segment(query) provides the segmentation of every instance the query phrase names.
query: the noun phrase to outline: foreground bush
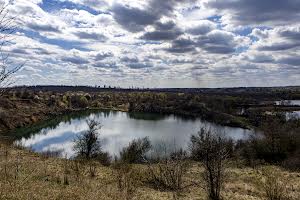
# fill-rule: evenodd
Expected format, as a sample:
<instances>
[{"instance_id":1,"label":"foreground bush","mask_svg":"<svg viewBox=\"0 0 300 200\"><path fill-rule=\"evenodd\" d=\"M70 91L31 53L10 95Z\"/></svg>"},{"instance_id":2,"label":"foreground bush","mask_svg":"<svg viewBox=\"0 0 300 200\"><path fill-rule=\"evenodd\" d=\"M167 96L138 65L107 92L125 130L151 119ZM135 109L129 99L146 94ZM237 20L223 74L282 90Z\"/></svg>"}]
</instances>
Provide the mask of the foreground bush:
<instances>
[{"instance_id":1,"label":"foreground bush","mask_svg":"<svg viewBox=\"0 0 300 200\"><path fill-rule=\"evenodd\" d=\"M91 120L87 120L88 130L81 133L74 142L75 143L73 148L76 153L76 157L82 159L88 159L86 160L93 159L98 160L104 163L104 164L108 164L109 163L111 158L110 157L108 153L102 152L101 144L99 136L99 131L101 128L101 123L93 119L89 119Z\"/></svg>"},{"instance_id":2,"label":"foreground bush","mask_svg":"<svg viewBox=\"0 0 300 200\"><path fill-rule=\"evenodd\" d=\"M191 154L194 159L203 163L204 171L203 175L203 179L205 182L209 200L220 200L222 199L221 195L221 191L224 185L225 181L225 175L226 163L229 153L228 146L231 142L230 140L225 138L219 133L208 129L202 128L198 133L198 135L193 135L191 138Z\"/></svg>"},{"instance_id":3,"label":"foreground bush","mask_svg":"<svg viewBox=\"0 0 300 200\"><path fill-rule=\"evenodd\" d=\"M118 189L122 194L124 198L124 199L129 200L133 198L136 192L137 188L140 183L140 179L141 179L140 175L137 171L133 169L132 165L131 165L127 163L120 162L116 162L113 166L114 172L114 176L116 180Z\"/></svg>"},{"instance_id":4,"label":"foreground bush","mask_svg":"<svg viewBox=\"0 0 300 200\"><path fill-rule=\"evenodd\" d=\"M148 137L145 137L145 138L133 140L129 145L128 147L123 148L123 149L120 153L120 158L123 162L130 163L141 163L145 161L146 153L150 151L151 147L151 143Z\"/></svg>"},{"instance_id":5,"label":"foreground bush","mask_svg":"<svg viewBox=\"0 0 300 200\"><path fill-rule=\"evenodd\" d=\"M185 181L184 182L184 177L186 174L190 166L190 162L184 159L184 157L180 156L181 157L176 157L174 156L178 153L174 153L172 158L163 158L156 164L148 164L148 179L149 183L153 184L156 189L161 190L179 191L183 189L186 185L184 185ZM181 153L177 154L181 156Z\"/></svg>"},{"instance_id":6,"label":"foreground bush","mask_svg":"<svg viewBox=\"0 0 300 200\"><path fill-rule=\"evenodd\" d=\"M281 171L273 167L267 167L262 170L263 177L260 181L259 179L258 187L263 189L263 191L267 200L291 200L292 198L289 193L289 186L288 181L284 176Z\"/></svg>"}]
</instances>

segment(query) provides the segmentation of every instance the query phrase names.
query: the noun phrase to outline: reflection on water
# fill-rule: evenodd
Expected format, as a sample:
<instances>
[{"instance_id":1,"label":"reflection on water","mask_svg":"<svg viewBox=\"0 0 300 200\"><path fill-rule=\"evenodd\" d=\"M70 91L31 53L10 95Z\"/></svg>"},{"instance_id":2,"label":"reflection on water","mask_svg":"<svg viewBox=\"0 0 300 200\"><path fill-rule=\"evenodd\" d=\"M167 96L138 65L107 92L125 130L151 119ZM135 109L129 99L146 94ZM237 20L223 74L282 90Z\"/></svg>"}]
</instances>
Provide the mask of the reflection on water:
<instances>
[{"instance_id":1,"label":"reflection on water","mask_svg":"<svg viewBox=\"0 0 300 200\"><path fill-rule=\"evenodd\" d=\"M276 105L296 105L300 106L300 100L283 100L279 101L275 101Z\"/></svg>"},{"instance_id":2,"label":"reflection on water","mask_svg":"<svg viewBox=\"0 0 300 200\"><path fill-rule=\"evenodd\" d=\"M300 111L295 111L291 112L287 112L285 113L286 117L287 120L296 119L300 119Z\"/></svg>"},{"instance_id":3,"label":"reflection on water","mask_svg":"<svg viewBox=\"0 0 300 200\"><path fill-rule=\"evenodd\" d=\"M75 114L56 119L52 122L45 125L38 125L38 128L33 127L27 128L29 130L23 129L16 133L19 137L16 143L29 148L37 152L54 151L63 151L62 155L70 157L74 154L72 149L74 140L81 132L87 130L86 119L90 118L94 118L100 121L103 127L100 132L100 138L102 142L103 150L107 151L112 155L118 155L121 149L134 139L148 136L154 146L162 142L172 144L178 147L187 148L191 134L195 134L199 129L205 125L225 132L227 136L232 138L235 140L242 139L246 139L251 135L252 131L239 128L224 127L201 121L200 119L194 119L184 118L172 115L164 115L144 113L140 113L136 114L130 113L111 111L99 111L95 113L87 112L79 114ZM21 133L24 136L20 137Z\"/></svg>"}]
</instances>

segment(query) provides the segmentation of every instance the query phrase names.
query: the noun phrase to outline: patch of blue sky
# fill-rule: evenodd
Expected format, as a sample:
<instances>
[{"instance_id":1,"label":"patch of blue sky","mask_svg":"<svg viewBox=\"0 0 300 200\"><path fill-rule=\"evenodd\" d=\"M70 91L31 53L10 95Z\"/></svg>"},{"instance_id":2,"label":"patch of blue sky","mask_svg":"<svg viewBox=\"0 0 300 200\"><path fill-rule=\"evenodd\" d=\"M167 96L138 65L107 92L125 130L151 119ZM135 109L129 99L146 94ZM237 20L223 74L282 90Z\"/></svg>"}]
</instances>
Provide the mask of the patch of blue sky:
<instances>
[{"instance_id":1,"label":"patch of blue sky","mask_svg":"<svg viewBox=\"0 0 300 200\"><path fill-rule=\"evenodd\" d=\"M72 2L65 0L43 0L43 2L38 5L45 11L48 12L54 12L63 9L71 9L84 10L94 15L97 15L101 13L89 7L82 4L76 4Z\"/></svg>"},{"instance_id":2,"label":"patch of blue sky","mask_svg":"<svg viewBox=\"0 0 300 200\"><path fill-rule=\"evenodd\" d=\"M243 36L247 36L252 33L253 27L244 27L241 29L239 29L234 32L237 34Z\"/></svg>"},{"instance_id":3,"label":"patch of blue sky","mask_svg":"<svg viewBox=\"0 0 300 200\"><path fill-rule=\"evenodd\" d=\"M249 46L241 46L243 47L239 47L236 49L234 54L236 54L237 55L247 51L249 48Z\"/></svg>"},{"instance_id":4,"label":"patch of blue sky","mask_svg":"<svg viewBox=\"0 0 300 200\"><path fill-rule=\"evenodd\" d=\"M77 49L81 51L91 51L87 48L83 47L85 44L85 43L77 41L73 41L60 39L51 39L41 35L37 32L29 30L24 30L20 31L23 32L26 36L35 40L37 40L42 43L46 43L48 44L55 45L65 50Z\"/></svg>"},{"instance_id":5,"label":"patch of blue sky","mask_svg":"<svg viewBox=\"0 0 300 200\"><path fill-rule=\"evenodd\" d=\"M216 15L214 16L209 17L206 19L214 22L220 22L222 16Z\"/></svg>"}]
</instances>

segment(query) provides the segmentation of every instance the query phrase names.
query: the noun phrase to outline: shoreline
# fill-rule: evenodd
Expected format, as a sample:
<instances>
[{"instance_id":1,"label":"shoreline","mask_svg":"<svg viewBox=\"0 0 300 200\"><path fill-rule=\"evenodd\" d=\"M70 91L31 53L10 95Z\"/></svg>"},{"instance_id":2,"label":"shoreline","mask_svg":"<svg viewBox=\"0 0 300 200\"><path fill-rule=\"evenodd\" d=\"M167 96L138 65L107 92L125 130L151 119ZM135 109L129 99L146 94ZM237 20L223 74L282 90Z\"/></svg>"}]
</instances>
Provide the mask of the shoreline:
<instances>
[{"instance_id":1,"label":"shoreline","mask_svg":"<svg viewBox=\"0 0 300 200\"><path fill-rule=\"evenodd\" d=\"M34 126L39 124L43 124L43 122L52 121L53 121L66 115L70 115L74 114L74 115L78 114L82 112L91 112L91 114L94 110L95 112L100 111L115 111L128 113L131 112L127 109L117 108L105 108L107 107L100 108L96 108L92 107L94 108L74 109L67 109L54 112L50 112L49 114L45 113L42 114L44 115L39 115L39 118L35 118L35 115L32 115L27 118L33 119L34 117L35 119L36 120L32 120L28 123L27 123L23 126L16 127L11 129L1 130L0 131L0 136L3 137L14 138L13 134L20 129L34 127ZM175 115L182 116L180 117L185 117L198 118L204 121L207 121L215 124L218 125L235 128L239 128L246 129L250 130L252 128L245 126L230 126L230 124L223 123L219 123L207 120L195 114L189 113L155 113L151 112L154 114ZM146 113L144 112L138 112L138 111L134 113Z\"/></svg>"}]
</instances>

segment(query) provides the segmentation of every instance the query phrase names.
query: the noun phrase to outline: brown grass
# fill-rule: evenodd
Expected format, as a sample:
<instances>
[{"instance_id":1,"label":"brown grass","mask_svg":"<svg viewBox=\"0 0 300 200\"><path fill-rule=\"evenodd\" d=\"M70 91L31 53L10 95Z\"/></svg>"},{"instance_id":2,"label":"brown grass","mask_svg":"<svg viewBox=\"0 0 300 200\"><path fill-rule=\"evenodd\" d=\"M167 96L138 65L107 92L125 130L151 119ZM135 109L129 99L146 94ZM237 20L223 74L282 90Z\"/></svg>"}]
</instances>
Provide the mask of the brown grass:
<instances>
[{"instance_id":1,"label":"brown grass","mask_svg":"<svg viewBox=\"0 0 300 200\"><path fill-rule=\"evenodd\" d=\"M94 164L95 168L95 176L91 178L89 165L81 162L68 161L61 159L47 157L22 149L18 149L1 145L0 150L0 199L29 200L41 200L90 199L184 199L206 199L205 191L202 187L201 174L203 171L199 163L192 163L192 166L185 175L185 179L194 184L178 194L170 191L159 191L148 185L143 182L143 177L139 178L147 166L137 165L127 168L123 168L105 167L99 164ZM228 171L230 175L228 183L225 186L225 191L222 192L224 199L236 200L261 199L265 198L264 190L257 186L257 180L264 178L260 170L249 168L241 168L231 167ZM293 173L277 168L288 181L291 186L288 192L295 200L300 198L300 173ZM68 184L65 183L67 178Z\"/></svg>"}]
</instances>

